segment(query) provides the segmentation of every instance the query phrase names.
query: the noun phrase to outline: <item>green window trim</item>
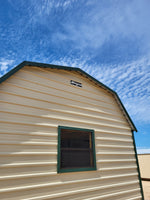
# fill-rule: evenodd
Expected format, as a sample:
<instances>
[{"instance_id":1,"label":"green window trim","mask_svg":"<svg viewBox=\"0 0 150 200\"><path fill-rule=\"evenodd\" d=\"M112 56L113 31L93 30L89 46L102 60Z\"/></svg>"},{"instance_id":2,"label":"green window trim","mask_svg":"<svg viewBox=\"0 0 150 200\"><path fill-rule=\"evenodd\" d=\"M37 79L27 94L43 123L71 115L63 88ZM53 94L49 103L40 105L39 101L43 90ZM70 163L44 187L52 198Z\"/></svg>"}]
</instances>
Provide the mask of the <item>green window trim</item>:
<instances>
[{"instance_id":1,"label":"green window trim","mask_svg":"<svg viewBox=\"0 0 150 200\"><path fill-rule=\"evenodd\" d=\"M58 126L58 145L57 160L57 173L75 172L86 171L90 171L97 170L96 165L96 158L95 145L95 141L94 130L81 128L71 127L62 126ZM60 165L61 163L61 130L64 129L75 130L82 131L86 131L91 132L92 138L93 155L93 167L81 168L77 168L65 169L61 169Z\"/></svg>"}]
</instances>

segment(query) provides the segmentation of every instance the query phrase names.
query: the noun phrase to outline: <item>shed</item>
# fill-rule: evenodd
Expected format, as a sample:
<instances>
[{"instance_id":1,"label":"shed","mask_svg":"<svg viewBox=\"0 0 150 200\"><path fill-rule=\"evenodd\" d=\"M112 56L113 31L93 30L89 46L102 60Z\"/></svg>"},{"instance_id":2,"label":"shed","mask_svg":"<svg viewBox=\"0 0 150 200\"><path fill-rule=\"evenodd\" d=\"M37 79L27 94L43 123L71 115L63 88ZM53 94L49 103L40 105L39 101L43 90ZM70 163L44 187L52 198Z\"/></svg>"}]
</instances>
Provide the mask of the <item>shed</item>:
<instances>
[{"instance_id":1,"label":"shed","mask_svg":"<svg viewBox=\"0 0 150 200\"><path fill-rule=\"evenodd\" d=\"M1 110L0 149L0 200L48 200L50 199L57 200L139 200L144 199L143 195L135 144L134 140L133 131L137 131L125 108L121 102L116 92L112 90L79 68L75 68L39 63L24 61L1 78L1 97L0 106Z\"/></svg>"}]
</instances>

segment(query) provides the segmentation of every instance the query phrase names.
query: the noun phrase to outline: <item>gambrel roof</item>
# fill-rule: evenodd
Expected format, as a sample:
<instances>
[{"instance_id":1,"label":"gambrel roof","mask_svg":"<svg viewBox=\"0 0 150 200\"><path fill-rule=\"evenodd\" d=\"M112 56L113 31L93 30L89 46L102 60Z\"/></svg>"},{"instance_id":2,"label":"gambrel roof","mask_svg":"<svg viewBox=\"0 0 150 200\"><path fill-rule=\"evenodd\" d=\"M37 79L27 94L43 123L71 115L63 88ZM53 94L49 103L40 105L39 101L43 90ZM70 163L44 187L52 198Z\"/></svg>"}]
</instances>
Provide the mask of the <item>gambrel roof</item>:
<instances>
[{"instance_id":1,"label":"gambrel roof","mask_svg":"<svg viewBox=\"0 0 150 200\"><path fill-rule=\"evenodd\" d=\"M25 66L32 66L44 68L59 69L61 69L71 71L75 71L79 73L81 75L85 77L93 82L97 85L104 89L108 92L112 94L116 100L118 104L130 126L132 131L136 131L137 133L137 130L134 124L125 108L120 99L117 93L113 90L108 87L102 83L98 81L98 80L91 76L87 73L81 69L79 68L73 67L69 67L57 65L49 64L40 63L27 61L25 61L23 62L11 70L6 74L0 78L0 83L4 82L4 81L16 72Z\"/></svg>"}]
</instances>

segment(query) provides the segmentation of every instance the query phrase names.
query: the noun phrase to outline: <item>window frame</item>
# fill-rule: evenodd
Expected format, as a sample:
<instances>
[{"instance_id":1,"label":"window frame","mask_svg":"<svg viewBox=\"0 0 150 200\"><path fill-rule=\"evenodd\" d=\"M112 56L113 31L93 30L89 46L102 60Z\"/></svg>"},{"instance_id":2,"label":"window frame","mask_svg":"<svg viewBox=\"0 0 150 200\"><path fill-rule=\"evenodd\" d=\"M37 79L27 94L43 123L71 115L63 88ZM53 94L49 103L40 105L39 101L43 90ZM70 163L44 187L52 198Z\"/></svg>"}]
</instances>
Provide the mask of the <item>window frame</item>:
<instances>
[{"instance_id":1,"label":"window frame","mask_svg":"<svg viewBox=\"0 0 150 200\"><path fill-rule=\"evenodd\" d=\"M94 130L90 129L79 128L73 127L62 126L58 126L58 139L57 154L57 173L75 172L84 171L92 171L97 169L96 166L96 156L95 145L95 141ZM73 130L82 131L86 131L91 132L92 139L93 155L93 161L94 165L93 167L79 168L62 169L61 168L60 166L61 162L61 130L63 129Z\"/></svg>"}]
</instances>

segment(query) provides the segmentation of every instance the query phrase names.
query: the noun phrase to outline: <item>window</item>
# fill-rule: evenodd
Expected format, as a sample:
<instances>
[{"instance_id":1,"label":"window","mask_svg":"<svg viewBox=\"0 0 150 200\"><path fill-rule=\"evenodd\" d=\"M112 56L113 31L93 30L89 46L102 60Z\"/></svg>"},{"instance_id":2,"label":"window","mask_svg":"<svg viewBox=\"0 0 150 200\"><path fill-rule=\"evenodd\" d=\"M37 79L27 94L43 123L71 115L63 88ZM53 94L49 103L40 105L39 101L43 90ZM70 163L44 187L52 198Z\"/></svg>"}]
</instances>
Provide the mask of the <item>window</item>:
<instances>
[{"instance_id":1,"label":"window","mask_svg":"<svg viewBox=\"0 0 150 200\"><path fill-rule=\"evenodd\" d=\"M94 135L94 130L76 128L59 126L58 129L58 158L57 169L58 173L65 172L81 171L96 170L95 146Z\"/></svg>"}]
</instances>

